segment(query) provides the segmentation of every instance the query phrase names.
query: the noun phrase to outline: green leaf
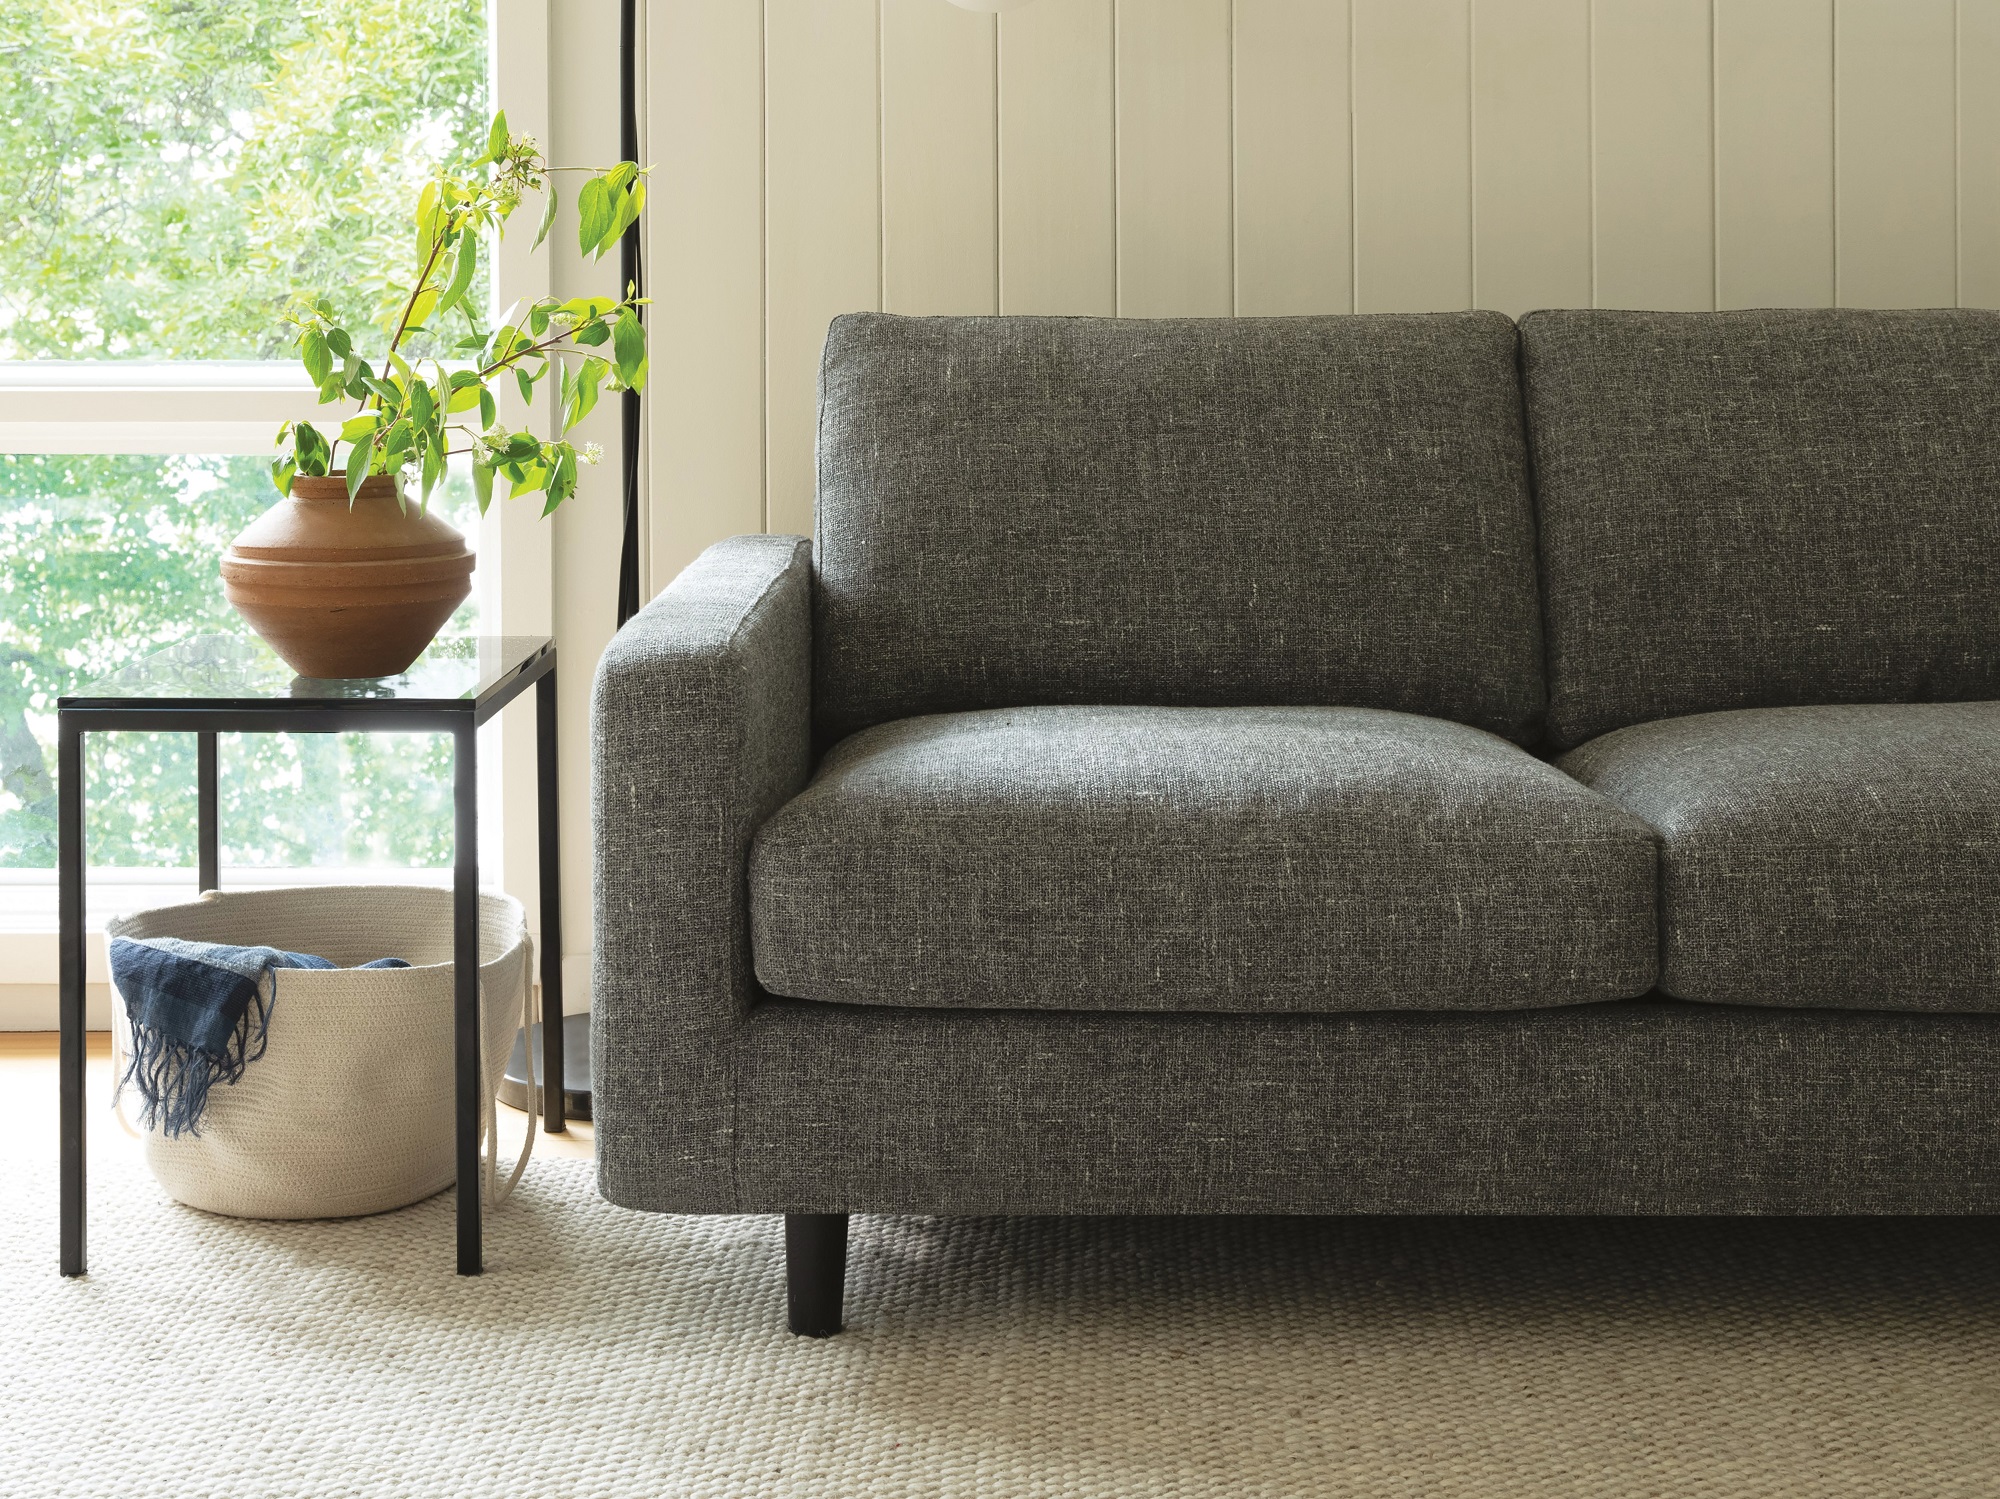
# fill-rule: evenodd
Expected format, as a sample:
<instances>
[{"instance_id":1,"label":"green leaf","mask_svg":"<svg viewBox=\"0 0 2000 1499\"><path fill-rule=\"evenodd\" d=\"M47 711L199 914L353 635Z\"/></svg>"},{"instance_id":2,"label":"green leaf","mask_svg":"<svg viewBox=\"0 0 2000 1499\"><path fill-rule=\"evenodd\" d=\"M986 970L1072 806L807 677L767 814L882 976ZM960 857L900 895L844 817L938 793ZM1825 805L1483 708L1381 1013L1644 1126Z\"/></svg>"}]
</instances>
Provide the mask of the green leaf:
<instances>
[{"instance_id":1,"label":"green leaf","mask_svg":"<svg viewBox=\"0 0 2000 1499\"><path fill-rule=\"evenodd\" d=\"M604 175L607 187L614 192L624 189L635 180L638 171L636 164L630 161L620 161Z\"/></svg>"},{"instance_id":2,"label":"green leaf","mask_svg":"<svg viewBox=\"0 0 2000 1499\"><path fill-rule=\"evenodd\" d=\"M620 382L628 386L636 386L640 372L646 358L646 342L644 329L636 310L627 307L619 316L613 328L613 344L617 370Z\"/></svg>"},{"instance_id":3,"label":"green leaf","mask_svg":"<svg viewBox=\"0 0 2000 1499\"><path fill-rule=\"evenodd\" d=\"M478 240L477 233L468 228L462 231L458 243L456 260L450 283L436 304L436 312L440 315L447 313L458 304L469 288L476 272Z\"/></svg>"},{"instance_id":4,"label":"green leaf","mask_svg":"<svg viewBox=\"0 0 2000 1499\"><path fill-rule=\"evenodd\" d=\"M579 251L590 255L615 220L616 214L613 193L603 177L592 177L581 189L578 199L579 227Z\"/></svg>"},{"instance_id":5,"label":"green leaf","mask_svg":"<svg viewBox=\"0 0 2000 1499\"><path fill-rule=\"evenodd\" d=\"M499 110L495 115L491 123L486 143L486 151L488 159L497 160L504 156L508 143L508 129L504 110Z\"/></svg>"},{"instance_id":6,"label":"green leaf","mask_svg":"<svg viewBox=\"0 0 2000 1499\"><path fill-rule=\"evenodd\" d=\"M492 499L493 483L493 468L475 458L472 467L472 475L476 500L479 512L482 516L486 514Z\"/></svg>"},{"instance_id":7,"label":"green leaf","mask_svg":"<svg viewBox=\"0 0 2000 1499\"><path fill-rule=\"evenodd\" d=\"M561 445L557 461L547 487L547 498L542 514L544 518L550 515L574 492L577 476L577 464L575 451L568 443Z\"/></svg>"},{"instance_id":8,"label":"green leaf","mask_svg":"<svg viewBox=\"0 0 2000 1499\"><path fill-rule=\"evenodd\" d=\"M362 413L343 422L339 436L339 440L353 443L378 430L381 424L381 417L379 413Z\"/></svg>"},{"instance_id":9,"label":"green leaf","mask_svg":"<svg viewBox=\"0 0 2000 1499\"><path fill-rule=\"evenodd\" d=\"M407 323L409 328L415 329L427 323L439 300L439 290L434 284L423 288L417 295L410 307Z\"/></svg>"},{"instance_id":10,"label":"green leaf","mask_svg":"<svg viewBox=\"0 0 2000 1499\"><path fill-rule=\"evenodd\" d=\"M597 402L600 382L609 369L607 362L597 357L585 357L572 388L572 408L566 425L573 427L588 415Z\"/></svg>"},{"instance_id":11,"label":"green leaf","mask_svg":"<svg viewBox=\"0 0 2000 1499\"><path fill-rule=\"evenodd\" d=\"M309 423L300 422L294 425L293 433L294 449L298 471L309 476L321 477L327 475L331 449L321 433Z\"/></svg>"},{"instance_id":12,"label":"green leaf","mask_svg":"<svg viewBox=\"0 0 2000 1499\"><path fill-rule=\"evenodd\" d=\"M444 468L441 446L435 442L427 442L424 446L421 471L421 508L427 511L429 499Z\"/></svg>"},{"instance_id":13,"label":"green leaf","mask_svg":"<svg viewBox=\"0 0 2000 1499\"><path fill-rule=\"evenodd\" d=\"M415 432L411 422L406 417L395 422L381 439L381 454L385 470L392 471L399 467L411 451L415 442Z\"/></svg>"},{"instance_id":14,"label":"green leaf","mask_svg":"<svg viewBox=\"0 0 2000 1499\"><path fill-rule=\"evenodd\" d=\"M524 403L532 407L534 378L524 367L516 365L513 371Z\"/></svg>"},{"instance_id":15,"label":"green leaf","mask_svg":"<svg viewBox=\"0 0 2000 1499\"><path fill-rule=\"evenodd\" d=\"M374 455L374 438L371 432L355 443L350 452L346 467L346 486L351 508L363 480L368 476Z\"/></svg>"},{"instance_id":16,"label":"green leaf","mask_svg":"<svg viewBox=\"0 0 2000 1499\"><path fill-rule=\"evenodd\" d=\"M345 329L336 326L327 330L326 341L333 355L343 360L351 356L352 348L350 335Z\"/></svg>"},{"instance_id":17,"label":"green leaf","mask_svg":"<svg viewBox=\"0 0 2000 1499\"><path fill-rule=\"evenodd\" d=\"M280 495L289 496L291 492L292 480L297 471L297 464L292 456L283 454L273 459L270 467L273 482Z\"/></svg>"},{"instance_id":18,"label":"green leaf","mask_svg":"<svg viewBox=\"0 0 2000 1499\"><path fill-rule=\"evenodd\" d=\"M503 451L507 460L518 463L540 455L542 445L539 439L529 432L516 432L508 435L503 447Z\"/></svg>"},{"instance_id":19,"label":"green leaf","mask_svg":"<svg viewBox=\"0 0 2000 1499\"><path fill-rule=\"evenodd\" d=\"M447 413L454 414L465 411L481 405L486 396L485 389L475 377L470 381L453 389L446 407Z\"/></svg>"},{"instance_id":20,"label":"green leaf","mask_svg":"<svg viewBox=\"0 0 2000 1499\"><path fill-rule=\"evenodd\" d=\"M545 489L550 477L550 470L544 462L537 462L519 464L518 471L513 479L509 494L510 499Z\"/></svg>"},{"instance_id":21,"label":"green leaf","mask_svg":"<svg viewBox=\"0 0 2000 1499\"><path fill-rule=\"evenodd\" d=\"M537 249L547 236L557 212L558 198L556 182L553 176L549 176L546 180L547 201L530 251Z\"/></svg>"},{"instance_id":22,"label":"green leaf","mask_svg":"<svg viewBox=\"0 0 2000 1499\"><path fill-rule=\"evenodd\" d=\"M415 381L409 387L409 398L408 405L411 416L419 425L428 426L435 411L435 405L430 387L422 381Z\"/></svg>"},{"instance_id":23,"label":"green leaf","mask_svg":"<svg viewBox=\"0 0 2000 1499\"><path fill-rule=\"evenodd\" d=\"M602 345L610 336L610 325L601 318L594 318L578 328L572 335L573 342L588 346Z\"/></svg>"},{"instance_id":24,"label":"green leaf","mask_svg":"<svg viewBox=\"0 0 2000 1499\"><path fill-rule=\"evenodd\" d=\"M483 385L478 388L477 403L480 409L481 430L489 430L496 424L498 419L496 399L488 388Z\"/></svg>"},{"instance_id":25,"label":"green leaf","mask_svg":"<svg viewBox=\"0 0 2000 1499\"><path fill-rule=\"evenodd\" d=\"M332 373L332 355L326 338L317 327L308 327L301 339L303 364L307 373L316 386L324 384Z\"/></svg>"}]
</instances>

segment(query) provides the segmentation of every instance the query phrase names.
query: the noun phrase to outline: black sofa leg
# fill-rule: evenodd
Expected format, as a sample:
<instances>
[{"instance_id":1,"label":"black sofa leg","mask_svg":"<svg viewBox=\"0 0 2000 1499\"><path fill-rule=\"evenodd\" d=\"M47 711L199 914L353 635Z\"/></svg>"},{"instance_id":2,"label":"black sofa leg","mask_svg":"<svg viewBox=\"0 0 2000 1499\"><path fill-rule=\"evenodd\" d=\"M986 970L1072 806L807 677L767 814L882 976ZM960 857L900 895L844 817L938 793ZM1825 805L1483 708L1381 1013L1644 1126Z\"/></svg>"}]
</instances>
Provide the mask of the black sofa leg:
<instances>
[{"instance_id":1,"label":"black sofa leg","mask_svg":"<svg viewBox=\"0 0 2000 1499\"><path fill-rule=\"evenodd\" d=\"M788 1323L791 1333L820 1339L841 1332L848 1229L848 1214L793 1214L785 1215Z\"/></svg>"}]
</instances>

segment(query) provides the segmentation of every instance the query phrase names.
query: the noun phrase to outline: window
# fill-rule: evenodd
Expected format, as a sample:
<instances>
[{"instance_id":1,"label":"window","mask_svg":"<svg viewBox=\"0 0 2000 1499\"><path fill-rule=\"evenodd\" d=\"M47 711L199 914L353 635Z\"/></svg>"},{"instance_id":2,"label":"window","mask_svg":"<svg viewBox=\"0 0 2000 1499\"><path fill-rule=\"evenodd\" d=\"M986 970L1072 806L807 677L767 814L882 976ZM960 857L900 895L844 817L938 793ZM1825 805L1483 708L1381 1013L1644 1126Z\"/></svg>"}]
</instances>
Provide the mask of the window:
<instances>
[{"instance_id":1,"label":"window","mask_svg":"<svg viewBox=\"0 0 2000 1499\"><path fill-rule=\"evenodd\" d=\"M275 426L314 403L275 319L295 288L327 292L365 318L406 274L414 194L438 162L482 138L488 114L489 33L486 0L17 0L0 15L0 338L0 874L54 869L53 705L60 693L132 656L201 630L242 628L220 596L216 555L274 497L265 467ZM448 751L426 739L225 739L222 843L226 864L267 866L449 862ZM93 735L88 836L93 867L193 866L193 746ZM470 528L469 485L458 478L443 501L453 523ZM475 602L449 628L471 628Z\"/></svg>"}]
</instances>

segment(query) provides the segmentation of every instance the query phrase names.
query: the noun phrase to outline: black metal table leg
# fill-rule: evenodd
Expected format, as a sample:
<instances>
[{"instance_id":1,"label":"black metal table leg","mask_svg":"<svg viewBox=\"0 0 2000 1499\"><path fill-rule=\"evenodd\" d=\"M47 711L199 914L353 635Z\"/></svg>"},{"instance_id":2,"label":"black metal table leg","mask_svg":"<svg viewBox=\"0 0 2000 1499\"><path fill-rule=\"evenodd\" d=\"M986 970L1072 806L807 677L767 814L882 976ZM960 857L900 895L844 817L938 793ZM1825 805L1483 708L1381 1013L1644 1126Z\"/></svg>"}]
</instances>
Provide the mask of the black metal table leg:
<instances>
[{"instance_id":1,"label":"black metal table leg","mask_svg":"<svg viewBox=\"0 0 2000 1499\"><path fill-rule=\"evenodd\" d=\"M557 750L557 703L556 670L552 667L536 684L539 875L541 930L541 1029L543 1044L543 1126L548 1133L565 1133L565 1034L562 983L562 949Z\"/></svg>"},{"instance_id":2,"label":"black metal table leg","mask_svg":"<svg viewBox=\"0 0 2000 1499\"><path fill-rule=\"evenodd\" d=\"M199 890L219 889L219 860L217 735L211 731L200 731L197 735L198 825L198 866Z\"/></svg>"},{"instance_id":3,"label":"black metal table leg","mask_svg":"<svg viewBox=\"0 0 2000 1499\"><path fill-rule=\"evenodd\" d=\"M87 1271L85 1122L84 1105L86 1074L85 1007L85 847L82 731L68 714L58 713L59 944L60 1234L60 1270L64 1276L81 1276Z\"/></svg>"},{"instance_id":4,"label":"black metal table leg","mask_svg":"<svg viewBox=\"0 0 2000 1499\"><path fill-rule=\"evenodd\" d=\"M482 1044L479 1010L479 940L476 729L469 721L454 731L455 764L454 917L454 991L455 1103L457 1183L457 1268L460 1275L477 1275L483 1270L482 1227L482 1190L479 1163Z\"/></svg>"}]
</instances>

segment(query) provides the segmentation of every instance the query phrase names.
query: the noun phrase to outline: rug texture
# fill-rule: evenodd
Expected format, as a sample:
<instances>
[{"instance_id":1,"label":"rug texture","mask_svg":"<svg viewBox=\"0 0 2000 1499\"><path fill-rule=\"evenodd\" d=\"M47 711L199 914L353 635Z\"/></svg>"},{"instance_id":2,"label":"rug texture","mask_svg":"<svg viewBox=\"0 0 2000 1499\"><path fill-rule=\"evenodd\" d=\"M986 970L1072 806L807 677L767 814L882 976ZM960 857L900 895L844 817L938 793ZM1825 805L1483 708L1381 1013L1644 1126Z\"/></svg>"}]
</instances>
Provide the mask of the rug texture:
<instances>
[{"instance_id":1,"label":"rug texture","mask_svg":"<svg viewBox=\"0 0 2000 1499\"><path fill-rule=\"evenodd\" d=\"M855 1220L848 1333L821 1343L785 1335L777 1219L641 1216L601 1202L585 1162L541 1161L490 1225L487 1275L452 1276L449 1194L389 1215L341 1222L258 1223L207 1216L167 1202L130 1154L101 1153L92 1185L91 1277L57 1277L53 1162L8 1161L0 1229L0 1342L8 1384L0 1437L0 1495L357 1496L1230 1496L1990 1496L2000 1492L2000 1235L1992 1221L1278 1220Z\"/></svg>"}]
</instances>

